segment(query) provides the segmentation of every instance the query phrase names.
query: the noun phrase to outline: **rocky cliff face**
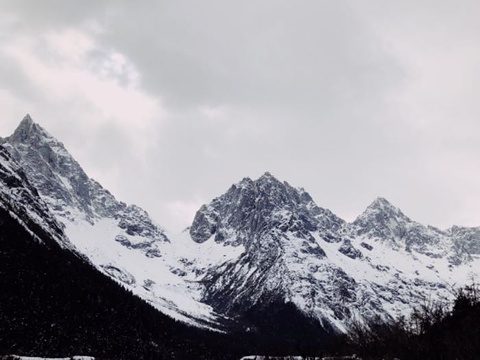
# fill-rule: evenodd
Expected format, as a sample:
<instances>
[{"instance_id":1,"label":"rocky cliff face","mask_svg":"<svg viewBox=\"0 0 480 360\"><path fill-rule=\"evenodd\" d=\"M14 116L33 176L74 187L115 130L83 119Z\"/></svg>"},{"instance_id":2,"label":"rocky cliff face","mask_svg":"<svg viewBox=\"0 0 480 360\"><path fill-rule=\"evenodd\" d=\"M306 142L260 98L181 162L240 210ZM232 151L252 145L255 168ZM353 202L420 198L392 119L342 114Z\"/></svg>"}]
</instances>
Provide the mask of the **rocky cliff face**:
<instances>
[{"instance_id":1,"label":"rocky cliff face","mask_svg":"<svg viewBox=\"0 0 480 360\"><path fill-rule=\"evenodd\" d=\"M176 252L172 247L165 231L150 218L147 212L135 205L128 205L118 200L96 181L90 178L62 144L27 115L11 136L0 140L2 156L14 164L15 175L4 172L5 192L15 192L17 181L25 182L28 190L19 191L18 198L31 203L29 210L40 223L53 224L62 230L62 236L56 240L71 247L75 251L87 257L97 268L164 312L171 316L199 326L215 327L216 317L208 306L197 301L196 288L189 285L179 276L179 265L172 253ZM12 201L12 207L18 201Z\"/></svg>"},{"instance_id":2,"label":"rocky cliff face","mask_svg":"<svg viewBox=\"0 0 480 360\"><path fill-rule=\"evenodd\" d=\"M51 238L56 240L62 247L72 247L63 232L64 227L61 223L57 221L47 205L41 198L36 189L29 181L21 167L12 157L5 147L0 144L0 207L7 212L14 218L39 242L44 242L35 234L40 230L48 234Z\"/></svg>"},{"instance_id":3,"label":"rocky cliff face","mask_svg":"<svg viewBox=\"0 0 480 360\"><path fill-rule=\"evenodd\" d=\"M225 194L214 200L207 206L202 207L194 219L190 232L192 239L200 244L214 235L215 242L233 246L244 245L248 248L255 245L255 239L272 229L277 229L283 232L292 232L299 236L311 240L310 231L322 231L328 234L333 234L343 226L344 221L336 216L328 210L318 207L313 201L309 194L303 190L298 190L285 183L280 182L267 172L256 181L246 178L236 185L232 186ZM235 234L228 233L235 228Z\"/></svg>"},{"instance_id":4,"label":"rocky cliff face","mask_svg":"<svg viewBox=\"0 0 480 360\"><path fill-rule=\"evenodd\" d=\"M409 251L413 250L432 257L439 256L445 256L451 248L451 240L445 232L433 227L428 227L412 220L402 213L402 211L391 204L386 199L378 198L350 225L350 232L352 236L381 241L388 243L393 248L398 249L403 248Z\"/></svg>"},{"instance_id":5,"label":"rocky cliff face","mask_svg":"<svg viewBox=\"0 0 480 360\"><path fill-rule=\"evenodd\" d=\"M446 231L452 242L453 249L452 254L449 259L452 264L456 265L471 262L480 255L480 227L464 227L454 226Z\"/></svg>"},{"instance_id":6,"label":"rocky cliff face","mask_svg":"<svg viewBox=\"0 0 480 360\"><path fill-rule=\"evenodd\" d=\"M310 267L320 266L326 254L316 239L320 234L331 241L337 237L338 231L345 222L329 211L318 207L305 191L296 189L275 179L271 174L267 173L255 181L247 178L232 187L224 194L199 210L190 229L192 240L202 243L210 239L225 246L244 246L245 250L236 260L208 270L206 275L202 280L206 287L205 295L207 303L212 303L221 311L231 315L248 309L260 299L267 298L287 300L299 294L311 297L309 285L306 288L295 280L304 277L301 264L310 263ZM347 277L338 277L338 283L348 282ZM335 274L342 274L341 269L334 269ZM314 278L304 280L316 282Z\"/></svg>"},{"instance_id":7,"label":"rocky cliff face","mask_svg":"<svg viewBox=\"0 0 480 360\"><path fill-rule=\"evenodd\" d=\"M201 244L215 242L227 247L244 246L244 251L236 258L208 269L201 280L204 286L204 300L220 312L234 316L247 312L258 303L275 302L293 303L299 309L337 331L345 331L352 320L379 316L387 319L407 313L416 305L421 305L429 299L448 299L450 286L465 281L464 273L477 273L478 258L475 254L479 243L477 229L453 228L446 232L414 222L385 199L378 198L350 225L328 210L319 207L303 189L296 189L267 173L257 180L245 179L230 188L227 192L199 210L190 229L191 238Z\"/></svg>"},{"instance_id":8,"label":"rocky cliff face","mask_svg":"<svg viewBox=\"0 0 480 360\"><path fill-rule=\"evenodd\" d=\"M32 183L55 214L61 218L72 221L85 220L93 225L97 219L108 218L114 218L118 220L118 226L129 235L142 235L150 240L161 241L168 241L164 231L149 218L147 213L137 206L128 206L124 203L116 200L114 196L97 182L89 177L73 157L68 153L63 144L50 135L27 115L11 136L2 140L3 144L23 169Z\"/></svg>"}]
</instances>

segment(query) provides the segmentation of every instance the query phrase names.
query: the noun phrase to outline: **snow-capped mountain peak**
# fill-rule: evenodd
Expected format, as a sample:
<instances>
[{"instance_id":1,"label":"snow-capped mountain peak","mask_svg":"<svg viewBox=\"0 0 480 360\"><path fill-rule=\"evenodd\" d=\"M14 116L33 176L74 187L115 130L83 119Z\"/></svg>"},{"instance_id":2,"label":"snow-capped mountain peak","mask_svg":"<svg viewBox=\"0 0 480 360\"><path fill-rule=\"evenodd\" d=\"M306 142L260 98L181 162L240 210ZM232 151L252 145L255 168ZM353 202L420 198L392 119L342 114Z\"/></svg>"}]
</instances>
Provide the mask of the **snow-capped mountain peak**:
<instances>
[{"instance_id":1,"label":"snow-capped mountain peak","mask_svg":"<svg viewBox=\"0 0 480 360\"><path fill-rule=\"evenodd\" d=\"M295 189L286 182L281 182L269 173L266 173L255 181L245 177L241 182L231 186L225 194L215 199L209 204L204 206L198 211L190 228L190 234L193 240L200 243L204 242L214 235L215 242L235 245L248 245L252 243L252 239L261 235L273 229L279 229L283 231L292 231L307 237L307 232L322 228L326 230L337 229L343 225L344 221L329 211L318 207L313 201L310 195L302 189Z\"/></svg>"},{"instance_id":2,"label":"snow-capped mountain peak","mask_svg":"<svg viewBox=\"0 0 480 360\"><path fill-rule=\"evenodd\" d=\"M91 179L61 143L27 115L11 136L0 140L0 144L21 169L59 224L62 224L69 241L75 246L75 250L87 256L97 268L125 286L167 314L194 324L210 326L216 319L207 305L198 302L195 288L187 284L178 274L179 264L174 256L171 243L164 230L151 219L146 211L135 205L128 205L118 200L95 180ZM178 306L179 302L190 306Z\"/></svg>"},{"instance_id":3,"label":"snow-capped mountain peak","mask_svg":"<svg viewBox=\"0 0 480 360\"><path fill-rule=\"evenodd\" d=\"M33 148L37 151L43 151L47 152L42 154L46 160L53 161L54 157L52 153L47 150L51 150L66 155L67 152L63 144L57 140L38 124L34 122L29 114L27 114L18 125L13 134L5 139L4 140L7 144L24 147L28 146ZM50 154L50 157L46 156Z\"/></svg>"},{"instance_id":4,"label":"snow-capped mountain peak","mask_svg":"<svg viewBox=\"0 0 480 360\"><path fill-rule=\"evenodd\" d=\"M385 198L383 197L378 197L367 207L370 209L381 209L384 211L392 211L396 213L399 213L404 216L400 209L399 208L395 206Z\"/></svg>"},{"instance_id":5,"label":"snow-capped mountain peak","mask_svg":"<svg viewBox=\"0 0 480 360\"><path fill-rule=\"evenodd\" d=\"M41 132L39 127L35 124L29 114L26 114L16 129L11 137L14 141L22 142L31 137L32 137L32 134L36 133Z\"/></svg>"},{"instance_id":6,"label":"snow-capped mountain peak","mask_svg":"<svg viewBox=\"0 0 480 360\"><path fill-rule=\"evenodd\" d=\"M385 199L380 197L375 200L367 209L350 224L349 229L350 233L353 237L357 237L381 241L387 243L395 249L403 248L409 251L413 249L422 253L437 256L441 254L445 255L451 247L451 242L446 237L446 233L432 226L426 226L412 220L399 209Z\"/></svg>"},{"instance_id":7,"label":"snow-capped mountain peak","mask_svg":"<svg viewBox=\"0 0 480 360\"><path fill-rule=\"evenodd\" d=\"M62 143L57 140L27 115L11 136L4 139L4 144L25 170L30 180L39 191L46 201L51 203L53 208L64 217L72 219L79 215L71 213L73 209L91 223L95 217L105 215L105 208L104 204L113 206L112 212L123 206L118 204L110 193L104 190L96 183L89 178L80 166L68 152ZM102 206L97 206L96 202L102 198Z\"/></svg>"},{"instance_id":8,"label":"snow-capped mountain peak","mask_svg":"<svg viewBox=\"0 0 480 360\"><path fill-rule=\"evenodd\" d=\"M357 236L365 235L365 237L382 239L390 241L394 243L398 242L405 234L405 227L412 222L401 210L393 205L387 200L385 198L379 197L372 202L361 215L358 216L351 225L351 227Z\"/></svg>"},{"instance_id":9,"label":"snow-capped mountain peak","mask_svg":"<svg viewBox=\"0 0 480 360\"><path fill-rule=\"evenodd\" d=\"M440 298L448 297L447 285L463 277L472 265L456 255L451 238L446 232L415 222L384 198L378 198L350 225L328 210L317 206L306 190L295 188L267 173L255 180L246 178L229 188L226 193L200 208L190 229L191 238L201 246L212 242L232 247L243 246L243 252L223 263L202 270L202 282L205 286L204 299L218 311L228 314L245 312L261 303L278 302L292 303L307 314L338 331L343 331L353 317L368 318L378 315L387 318L405 314L412 304L420 304L433 293ZM476 231L451 230L460 237L469 236L472 240L467 247L476 250ZM451 273L453 264L463 264L455 274ZM466 244L463 239L456 242Z\"/></svg>"},{"instance_id":10,"label":"snow-capped mountain peak","mask_svg":"<svg viewBox=\"0 0 480 360\"><path fill-rule=\"evenodd\" d=\"M343 244L340 230L347 224L330 211L317 206L306 190L294 188L285 182L281 182L270 174L266 174L255 180L246 178L231 187L227 192L199 210L190 229L192 239L202 244L212 241L234 247L242 245L245 250L235 258L207 270L201 282L205 285L205 301L213 305L219 311L228 314L246 311L260 302L271 301L283 303L291 302L311 316L325 322L325 326L337 329L342 329L339 319L345 317L349 310L347 305L332 305L327 298L324 280L332 284L328 286L334 293L343 289L344 295L350 292L355 281L335 265L327 265L328 261L325 249L329 247L335 248L339 257L344 257L354 251L358 252L351 243ZM342 246L349 248L342 252L338 249Z\"/></svg>"},{"instance_id":11,"label":"snow-capped mountain peak","mask_svg":"<svg viewBox=\"0 0 480 360\"><path fill-rule=\"evenodd\" d=\"M406 222L412 222L412 220L403 213L399 208L395 206L386 199L382 197L378 197L370 204L362 214L358 216L354 223L359 221L363 221L368 218L375 218L375 220L380 222L384 220L393 220L399 222L401 221Z\"/></svg>"}]
</instances>

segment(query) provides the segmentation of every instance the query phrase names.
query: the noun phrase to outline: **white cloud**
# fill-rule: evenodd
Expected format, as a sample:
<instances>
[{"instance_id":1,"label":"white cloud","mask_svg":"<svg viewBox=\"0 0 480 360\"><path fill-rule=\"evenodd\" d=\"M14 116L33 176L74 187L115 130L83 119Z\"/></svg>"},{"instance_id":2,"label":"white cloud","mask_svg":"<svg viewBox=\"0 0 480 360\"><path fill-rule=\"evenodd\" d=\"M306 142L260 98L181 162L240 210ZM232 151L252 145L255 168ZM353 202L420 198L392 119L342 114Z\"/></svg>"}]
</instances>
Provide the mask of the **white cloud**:
<instances>
[{"instance_id":1,"label":"white cloud","mask_svg":"<svg viewBox=\"0 0 480 360\"><path fill-rule=\"evenodd\" d=\"M104 124L121 127L128 130L128 141L134 142L134 150L141 158L150 145L150 140L154 141L150 135L151 127L160 123L165 116L158 97L147 94L140 88L138 72L125 56L117 52L100 49L92 35L73 29L67 29L61 32L49 31L34 38L26 36L16 37L3 44L2 55L11 58L23 72L32 87L44 96L42 101L55 107L66 106L81 112L76 114L67 113L68 117L75 116L85 123L83 127L93 131ZM27 105L24 112L29 111Z\"/></svg>"},{"instance_id":2,"label":"white cloud","mask_svg":"<svg viewBox=\"0 0 480 360\"><path fill-rule=\"evenodd\" d=\"M138 87L138 75L125 57L117 52L103 54L102 58L97 60L97 66L92 66L90 55L98 50L93 39L86 34L73 30L68 30L62 33L49 32L39 40L25 37L14 40L4 45L3 54L11 57L19 65L33 85L42 91L49 100L55 99L60 102L83 100L99 113L98 121L110 120L135 128L143 128L148 122L160 119L162 112L158 99L147 94ZM131 80L126 85L117 80L125 77ZM43 48L40 54L37 50L39 47Z\"/></svg>"}]
</instances>

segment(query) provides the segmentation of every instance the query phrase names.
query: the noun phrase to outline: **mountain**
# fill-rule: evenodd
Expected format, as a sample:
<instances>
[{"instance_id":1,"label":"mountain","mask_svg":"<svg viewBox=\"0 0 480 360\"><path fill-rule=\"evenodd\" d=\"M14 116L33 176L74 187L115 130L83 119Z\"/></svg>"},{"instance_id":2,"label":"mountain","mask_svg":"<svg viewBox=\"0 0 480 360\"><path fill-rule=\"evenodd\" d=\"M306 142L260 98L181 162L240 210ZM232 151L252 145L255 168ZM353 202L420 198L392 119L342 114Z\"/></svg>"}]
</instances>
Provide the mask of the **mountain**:
<instances>
[{"instance_id":1,"label":"mountain","mask_svg":"<svg viewBox=\"0 0 480 360\"><path fill-rule=\"evenodd\" d=\"M14 215L26 230L36 234L31 228L42 229L57 246L79 258L170 317L197 327L233 334L251 347L287 352L323 348L347 331L353 323L378 318L388 321L411 312L413 308L431 301L447 301L453 298L452 288L468 283L472 276L478 276L480 261L480 228L453 227L445 230L423 225L411 219L384 198L377 198L353 223L348 223L327 209L318 206L305 190L280 181L268 172L256 180L245 178L199 209L191 226L181 234L168 234L139 207L123 203L87 175L63 145L27 115L11 136L0 140L4 181L0 194L5 210L25 211L25 216Z\"/></svg>"},{"instance_id":2,"label":"mountain","mask_svg":"<svg viewBox=\"0 0 480 360\"><path fill-rule=\"evenodd\" d=\"M188 323L209 328L218 328L220 319L214 314L209 306L198 301L198 287L185 281L180 277L182 264L173 256L178 252L170 241L163 229L154 222L144 210L137 206L120 202L97 182L89 177L62 144L27 115L21 122L12 135L0 141L13 159L17 161L31 184L37 191L55 219L64 229L70 245L86 257L102 272L110 276L164 313Z\"/></svg>"},{"instance_id":3,"label":"mountain","mask_svg":"<svg viewBox=\"0 0 480 360\"><path fill-rule=\"evenodd\" d=\"M267 173L256 180L245 179L230 188L227 192L201 208L197 213L190 229L191 238L199 244L217 243L227 247L241 249L238 256L220 265L204 269L201 281L204 286L203 299L220 313L239 318L260 306L267 312L279 304L291 304L307 317L317 319L328 333L341 333L347 331L352 322L373 319L379 317L386 321L408 314L416 306L421 306L429 301L447 301L452 298L452 287L467 283L470 276L479 274L480 258L477 253L480 242L478 228L454 228L444 231L414 222L384 198L377 198L353 223L347 223L328 210L319 207L303 189L296 189Z\"/></svg>"},{"instance_id":4,"label":"mountain","mask_svg":"<svg viewBox=\"0 0 480 360\"><path fill-rule=\"evenodd\" d=\"M126 235L142 237L149 240L135 245L144 251L146 256L153 257L158 256L158 244L169 241L163 230L150 219L145 211L134 205L128 206L124 203L117 201L111 193L94 180L89 178L72 156L68 153L63 144L50 135L27 115L11 136L2 140L3 144L10 152L15 160L17 160L27 175L30 181L36 188L52 210L58 217L71 222L83 220L93 225L101 219L109 218L118 220L118 225Z\"/></svg>"},{"instance_id":5,"label":"mountain","mask_svg":"<svg viewBox=\"0 0 480 360\"><path fill-rule=\"evenodd\" d=\"M244 250L238 258L208 270L202 281L206 288L205 301L222 313L235 314L248 310L261 299L270 298L284 302L293 301L299 304L302 309L317 307L321 312L326 312L323 317L330 318L330 310L324 306L325 296L336 297L336 292L343 290L343 298L347 297L351 281L340 268L325 268L326 253L315 238L320 235L332 241L336 240L336 233L345 222L329 211L316 206L308 193L295 189L286 183L282 183L267 173L255 181L247 178L230 188L226 193L198 211L190 229L190 235L194 241L202 243L213 237L213 241L225 246L242 247ZM320 291L327 281L333 283L334 277L338 286L329 287L328 291ZM344 307L337 307L338 312L347 311ZM315 277L315 273L323 275Z\"/></svg>"},{"instance_id":6,"label":"mountain","mask_svg":"<svg viewBox=\"0 0 480 360\"><path fill-rule=\"evenodd\" d=\"M199 210L190 229L191 238L199 244L214 242L228 248L239 249L238 257L219 265L205 269L201 281L205 288L203 300L218 312L235 319L250 331L274 336L283 339L299 338L298 334L302 334L302 348L308 348L311 344L322 345L321 338L325 343L335 335L337 329L332 312L344 313L349 310L340 302L334 309L326 307L326 298L340 297L347 299L352 285L350 280L339 267L326 268L325 264L326 254L314 237L319 234L333 241L338 231L345 222L327 210L316 206L309 194L279 181L267 173L256 181L246 178L232 187L224 194ZM314 308L322 324L308 316Z\"/></svg>"},{"instance_id":7,"label":"mountain","mask_svg":"<svg viewBox=\"0 0 480 360\"><path fill-rule=\"evenodd\" d=\"M445 232L433 227L428 227L414 221L404 215L402 211L391 204L385 198L377 198L351 225L351 234L357 237L367 238L371 240L377 240L386 242L396 249L404 248L408 251L414 250L417 252L433 257L441 257L446 255L452 246L451 239Z\"/></svg>"},{"instance_id":8,"label":"mountain","mask_svg":"<svg viewBox=\"0 0 480 360\"><path fill-rule=\"evenodd\" d=\"M19 164L10 155L6 148L0 145L0 345L0 356L13 353L34 356L63 357L67 354L78 354L91 355L101 359L237 359L247 350L236 345L241 344L218 333L208 332L186 325L160 313L150 305L131 293L93 266L89 259L78 252L69 241L62 224L58 222L35 188L29 181Z\"/></svg>"},{"instance_id":9,"label":"mountain","mask_svg":"<svg viewBox=\"0 0 480 360\"><path fill-rule=\"evenodd\" d=\"M42 243L43 241L36 233L44 233L48 234L50 238L63 247L71 247L63 232L63 225L57 221L47 206L40 197L35 187L32 186L28 180L26 175L19 164L15 162L10 154L4 147L0 145L0 208L6 215L15 219L37 242Z\"/></svg>"}]
</instances>

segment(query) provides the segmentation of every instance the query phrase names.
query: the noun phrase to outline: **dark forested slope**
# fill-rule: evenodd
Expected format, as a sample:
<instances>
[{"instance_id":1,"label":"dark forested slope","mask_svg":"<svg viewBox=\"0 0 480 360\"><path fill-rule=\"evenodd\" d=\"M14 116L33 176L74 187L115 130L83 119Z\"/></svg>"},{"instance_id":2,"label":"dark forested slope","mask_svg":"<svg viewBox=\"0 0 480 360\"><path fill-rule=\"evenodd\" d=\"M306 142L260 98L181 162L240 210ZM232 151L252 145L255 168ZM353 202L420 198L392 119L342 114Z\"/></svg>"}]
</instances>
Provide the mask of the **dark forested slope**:
<instances>
[{"instance_id":1,"label":"dark forested slope","mask_svg":"<svg viewBox=\"0 0 480 360\"><path fill-rule=\"evenodd\" d=\"M39 243L8 211L0 209L0 354L12 353L42 356L64 356L70 354L87 354L103 359L218 359L238 358L241 350L235 349L235 345L220 334L212 333L189 327L165 316L140 299L134 296L92 267L87 262L70 251L61 249L39 226L34 231L45 244Z\"/></svg>"}]
</instances>

